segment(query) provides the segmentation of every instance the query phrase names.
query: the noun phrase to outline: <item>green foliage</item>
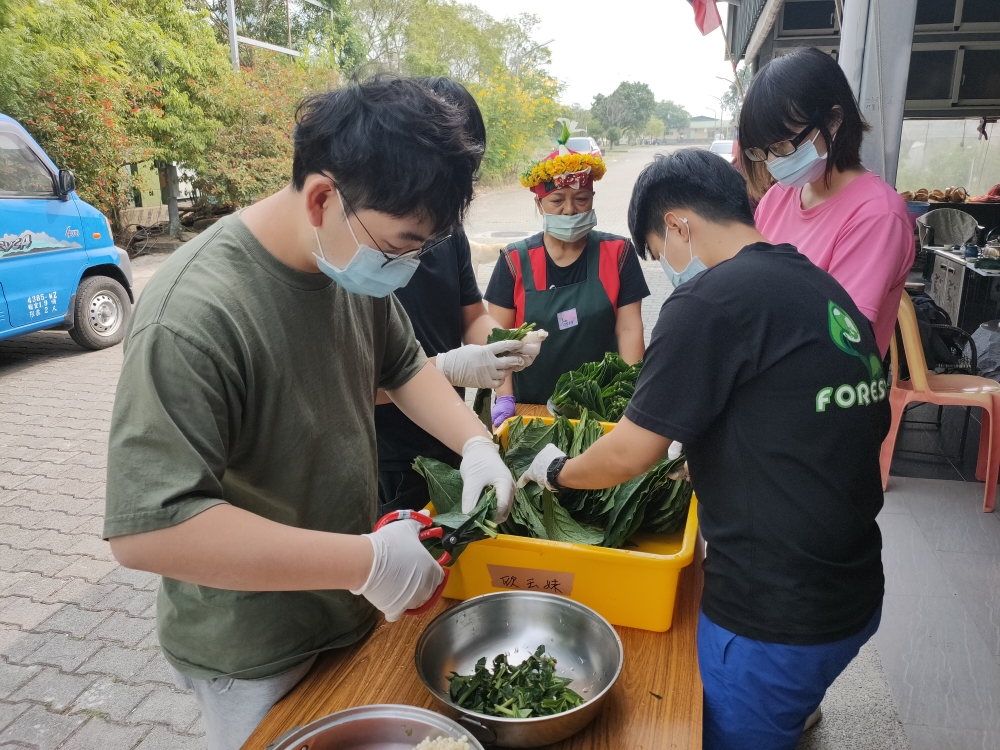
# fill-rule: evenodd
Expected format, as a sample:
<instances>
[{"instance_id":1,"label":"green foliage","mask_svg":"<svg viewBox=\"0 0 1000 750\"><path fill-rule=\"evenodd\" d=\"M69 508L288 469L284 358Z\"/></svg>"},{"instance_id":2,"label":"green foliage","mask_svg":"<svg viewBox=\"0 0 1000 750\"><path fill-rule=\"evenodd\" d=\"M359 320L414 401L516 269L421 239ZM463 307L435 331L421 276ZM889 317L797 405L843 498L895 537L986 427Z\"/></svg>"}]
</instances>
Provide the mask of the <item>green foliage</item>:
<instances>
[{"instance_id":1,"label":"green foliage","mask_svg":"<svg viewBox=\"0 0 1000 750\"><path fill-rule=\"evenodd\" d=\"M549 400L550 409L563 416L576 419L585 411L593 417L602 421L616 422L620 420L633 394L642 365L642 360L630 367L617 353L611 352L600 362L586 363L576 370L564 373L560 377Z\"/></svg>"},{"instance_id":2,"label":"green foliage","mask_svg":"<svg viewBox=\"0 0 1000 750\"><path fill-rule=\"evenodd\" d=\"M295 105L304 93L334 85L338 79L328 60L313 56L296 63L260 55L257 68L236 73L231 68L227 46L219 43L205 11L194 12L180 0L29 0L10 7L9 23L0 30L0 110L21 121L60 167L74 169L81 196L117 222L133 185L120 169L128 163L152 159L194 169L209 200L243 205L281 186L289 178L291 161L290 128Z\"/></svg>"},{"instance_id":3,"label":"green foliage","mask_svg":"<svg viewBox=\"0 0 1000 750\"><path fill-rule=\"evenodd\" d=\"M334 67L351 74L364 63L365 53L361 37L352 22L351 14L344 0L319 0L328 10L303 2L293 2L288 7L289 13L287 17L285 0L235 0L238 33L246 37L297 50L309 57L327 59ZM228 47L227 0L185 0L187 6L195 11L207 13L220 45ZM240 45L239 51L241 66L256 67L259 57L266 57L271 53L248 45Z\"/></svg>"},{"instance_id":4,"label":"green foliage","mask_svg":"<svg viewBox=\"0 0 1000 750\"><path fill-rule=\"evenodd\" d=\"M738 120L742 105L742 101L737 87L735 82L731 82L729 87L721 98L721 107L726 111L731 112L731 118L734 123ZM744 65L738 69L738 77L745 93L748 88L752 77L751 67Z\"/></svg>"},{"instance_id":5,"label":"green foliage","mask_svg":"<svg viewBox=\"0 0 1000 750\"><path fill-rule=\"evenodd\" d=\"M621 129L616 126L611 126L606 130L606 135L609 145L609 149L613 149L614 146L620 143L623 137L623 133Z\"/></svg>"},{"instance_id":6,"label":"green foliage","mask_svg":"<svg viewBox=\"0 0 1000 750\"><path fill-rule=\"evenodd\" d=\"M608 131L610 140L611 129L616 128L622 133L641 135L656 106L655 97L647 84L638 82L622 82L610 96L599 94L593 100L592 113ZM620 140L620 135L614 141Z\"/></svg>"},{"instance_id":7,"label":"green foliage","mask_svg":"<svg viewBox=\"0 0 1000 750\"><path fill-rule=\"evenodd\" d=\"M238 206L247 205L284 187L290 181L293 150L291 135L295 109L304 94L335 88L339 80L336 71L322 65L294 64L280 58L276 52L266 56L258 54L254 69L242 71L236 78L214 89L220 119L226 123L216 130L210 158L200 161L195 186L215 202Z\"/></svg>"},{"instance_id":8,"label":"green foliage","mask_svg":"<svg viewBox=\"0 0 1000 750\"><path fill-rule=\"evenodd\" d=\"M684 107L669 100L665 100L657 103L655 110L655 116L662 121L666 130L683 129L687 128L690 123L690 115Z\"/></svg>"},{"instance_id":9,"label":"green foliage","mask_svg":"<svg viewBox=\"0 0 1000 750\"><path fill-rule=\"evenodd\" d=\"M654 115L649 118L644 129L644 134L655 138L659 138L663 136L665 131L665 126L662 120Z\"/></svg>"},{"instance_id":10,"label":"green foliage","mask_svg":"<svg viewBox=\"0 0 1000 750\"><path fill-rule=\"evenodd\" d=\"M690 483L680 474L686 460L682 456L674 461L661 460L646 473L615 487L599 490L565 490L556 495L533 483L516 490L510 516L499 528L503 533L564 542L620 548L639 530L673 533L684 525L692 494ZM511 422L503 460L515 477L520 477L545 445L554 444L572 458L580 455L604 434L600 423L583 410L575 426L562 416L547 425L536 419L517 419ZM453 528L469 519L457 512L461 502L462 482L460 472L440 462L421 457L414 462L414 467L428 482L429 494L437 512L444 514L439 524ZM473 514L490 537L497 530L488 524L495 519L496 499L492 489L487 489Z\"/></svg>"}]
</instances>

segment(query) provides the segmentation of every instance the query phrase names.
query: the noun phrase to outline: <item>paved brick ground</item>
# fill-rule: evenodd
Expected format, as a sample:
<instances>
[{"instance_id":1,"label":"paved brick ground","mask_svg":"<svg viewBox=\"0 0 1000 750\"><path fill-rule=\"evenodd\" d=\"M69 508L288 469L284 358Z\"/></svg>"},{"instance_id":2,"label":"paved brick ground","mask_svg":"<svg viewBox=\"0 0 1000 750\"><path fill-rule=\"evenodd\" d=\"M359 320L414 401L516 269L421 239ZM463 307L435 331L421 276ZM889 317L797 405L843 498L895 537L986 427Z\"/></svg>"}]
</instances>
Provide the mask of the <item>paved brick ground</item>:
<instances>
[{"instance_id":1,"label":"paved brick ground","mask_svg":"<svg viewBox=\"0 0 1000 750\"><path fill-rule=\"evenodd\" d=\"M0 344L0 747L77 750L179 749L204 747L198 710L190 696L174 691L154 633L157 577L123 569L114 561L107 543L101 540L108 427L122 356L120 346L101 352L84 352L64 332L43 332ZM155 256L135 261L136 284L141 288L165 257Z\"/></svg>"},{"instance_id":2,"label":"paved brick ground","mask_svg":"<svg viewBox=\"0 0 1000 750\"><path fill-rule=\"evenodd\" d=\"M174 690L155 636L156 576L123 569L114 562L108 544L101 540L108 428L122 357L120 346L101 352L84 352L63 332L42 332L0 344L0 746L54 750L197 750L205 747L199 711L192 697ZM646 149L611 156L609 178L602 182L599 207L602 228L622 233L631 181L655 151ZM509 210L525 203L524 190L491 193L476 201L469 232L537 232L529 201L523 216ZM644 305L647 334L670 287L656 263L643 263L653 295ZM152 255L134 262L137 285L140 290L165 257ZM490 266L482 266L479 278L488 280Z\"/></svg>"}]
</instances>

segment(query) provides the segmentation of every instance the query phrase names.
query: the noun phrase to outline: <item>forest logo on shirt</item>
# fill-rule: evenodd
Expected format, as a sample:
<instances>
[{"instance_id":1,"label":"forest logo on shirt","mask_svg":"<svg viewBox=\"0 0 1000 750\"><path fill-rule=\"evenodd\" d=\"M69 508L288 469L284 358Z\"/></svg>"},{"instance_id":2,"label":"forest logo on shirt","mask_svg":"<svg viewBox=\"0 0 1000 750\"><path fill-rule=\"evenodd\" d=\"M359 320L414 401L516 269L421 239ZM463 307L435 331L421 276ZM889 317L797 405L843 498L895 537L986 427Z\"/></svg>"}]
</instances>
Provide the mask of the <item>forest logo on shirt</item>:
<instances>
[{"instance_id":1,"label":"forest logo on shirt","mask_svg":"<svg viewBox=\"0 0 1000 750\"><path fill-rule=\"evenodd\" d=\"M889 390L883 376L881 360L874 354L866 354L860 350L861 336L859 328L847 313L833 301L828 302L829 333L833 342L843 353L861 360L868 375L868 380L855 384L824 387L816 394L816 412L825 412L831 401L841 408L849 408L856 405L869 405L884 400Z\"/></svg>"}]
</instances>

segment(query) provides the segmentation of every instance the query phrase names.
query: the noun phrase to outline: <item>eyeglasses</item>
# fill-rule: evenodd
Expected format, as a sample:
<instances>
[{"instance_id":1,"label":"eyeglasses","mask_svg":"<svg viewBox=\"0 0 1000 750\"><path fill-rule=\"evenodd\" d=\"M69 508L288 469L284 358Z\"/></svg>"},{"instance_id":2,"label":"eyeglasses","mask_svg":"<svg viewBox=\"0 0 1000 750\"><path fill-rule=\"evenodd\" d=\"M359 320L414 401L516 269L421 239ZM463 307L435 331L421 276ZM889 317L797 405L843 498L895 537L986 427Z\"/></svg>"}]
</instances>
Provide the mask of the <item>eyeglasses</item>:
<instances>
[{"instance_id":1,"label":"eyeglasses","mask_svg":"<svg viewBox=\"0 0 1000 750\"><path fill-rule=\"evenodd\" d=\"M789 156L795 152L814 128L812 125L808 125L805 129L792 139L776 142L765 148L754 147L745 149L743 153L750 161L757 162L763 162L767 160L769 153L779 158Z\"/></svg>"},{"instance_id":2,"label":"eyeglasses","mask_svg":"<svg viewBox=\"0 0 1000 750\"><path fill-rule=\"evenodd\" d=\"M357 213L353 208L334 180L334 183L348 208L368 235L375 247L382 255L385 259L380 268L384 268L392 263L408 258L412 258L417 259L429 252L439 245L450 239L453 235L449 234L425 242L420 248L393 255L387 253L381 249L374 237L361 220ZM345 216L345 220L349 221L349 217Z\"/></svg>"}]
</instances>

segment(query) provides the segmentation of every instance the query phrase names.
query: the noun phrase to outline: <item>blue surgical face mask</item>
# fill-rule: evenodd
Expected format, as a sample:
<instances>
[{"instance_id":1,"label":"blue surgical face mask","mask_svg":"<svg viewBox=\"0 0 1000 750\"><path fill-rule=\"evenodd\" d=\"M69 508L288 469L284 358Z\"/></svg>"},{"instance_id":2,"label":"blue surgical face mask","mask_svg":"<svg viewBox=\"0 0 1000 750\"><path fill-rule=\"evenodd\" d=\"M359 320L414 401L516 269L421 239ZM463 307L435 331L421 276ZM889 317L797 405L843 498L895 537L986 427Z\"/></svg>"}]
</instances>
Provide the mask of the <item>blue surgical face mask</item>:
<instances>
[{"instance_id":1,"label":"blue surgical face mask","mask_svg":"<svg viewBox=\"0 0 1000 750\"><path fill-rule=\"evenodd\" d=\"M555 238L567 242L575 242L589 233L597 224L596 211L592 209L588 211L572 215L558 215L543 213L543 231Z\"/></svg>"},{"instance_id":2,"label":"blue surgical face mask","mask_svg":"<svg viewBox=\"0 0 1000 750\"><path fill-rule=\"evenodd\" d=\"M685 268L679 272L675 271L666 260L666 247L669 228L665 227L664 245L659 260L660 265L670 281L673 287L675 288L688 281L707 269L703 262L698 258L694 256L690 230L688 225L688 237L689 251L691 259ZM688 224L687 219L681 219L687 226Z\"/></svg>"},{"instance_id":3,"label":"blue surgical face mask","mask_svg":"<svg viewBox=\"0 0 1000 750\"><path fill-rule=\"evenodd\" d=\"M820 156L815 146L815 140L819 135L819 131L811 140L802 144L790 155L777 158L766 163L767 169L778 182L785 186L801 188L805 185L818 179L825 173L826 167L827 155Z\"/></svg>"},{"instance_id":4,"label":"blue surgical face mask","mask_svg":"<svg viewBox=\"0 0 1000 750\"><path fill-rule=\"evenodd\" d=\"M314 230L320 255L314 253L319 269L347 291L354 293L378 298L382 298L407 284L420 264L420 260L412 256L390 261L387 265L383 253L359 242L349 221L341 197L341 203L345 221L358 248L356 253L344 269L338 269L326 259L316 226Z\"/></svg>"}]
</instances>

